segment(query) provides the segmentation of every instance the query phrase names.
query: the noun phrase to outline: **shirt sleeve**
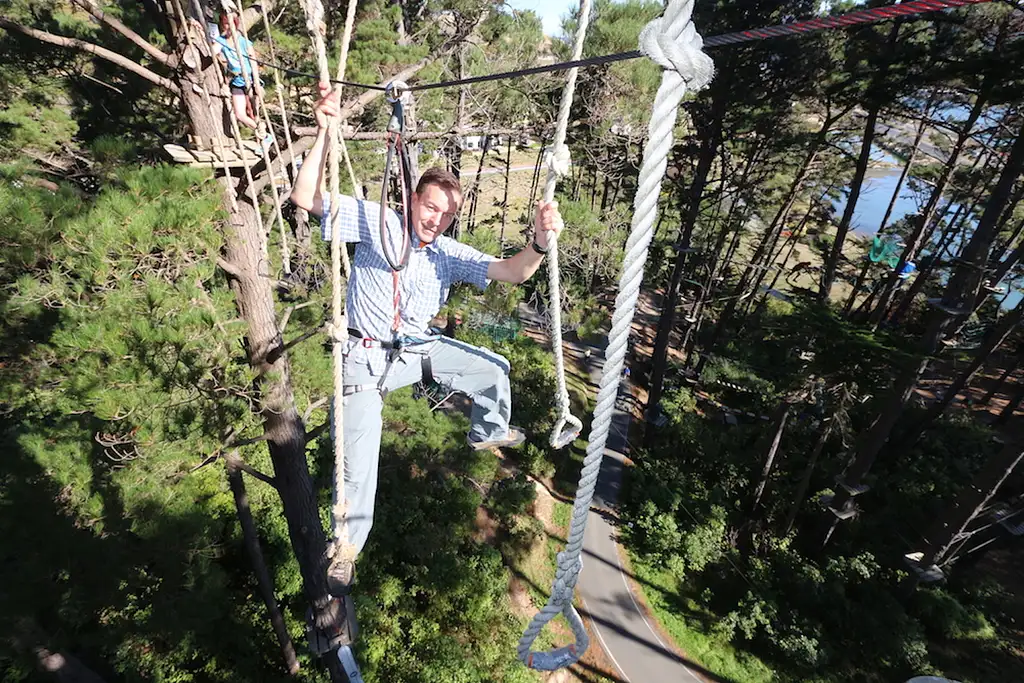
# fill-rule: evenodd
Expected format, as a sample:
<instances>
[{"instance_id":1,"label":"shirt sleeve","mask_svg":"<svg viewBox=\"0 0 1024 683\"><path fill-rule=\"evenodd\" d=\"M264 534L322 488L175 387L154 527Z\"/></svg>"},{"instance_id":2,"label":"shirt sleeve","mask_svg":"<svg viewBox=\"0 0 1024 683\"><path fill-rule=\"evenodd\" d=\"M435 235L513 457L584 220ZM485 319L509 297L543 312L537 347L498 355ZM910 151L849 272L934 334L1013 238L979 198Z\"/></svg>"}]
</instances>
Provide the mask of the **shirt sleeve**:
<instances>
[{"instance_id":1,"label":"shirt sleeve","mask_svg":"<svg viewBox=\"0 0 1024 683\"><path fill-rule=\"evenodd\" d=\"M322 198L321 235L324 241L330 241L332 237L332 225L337 224L341 241L352 243L372 241L371 230L379 226L379 204L345 195L340 195L340 200L337 220L333 222L332 217L331 197L330 193L323 193Z\"/></svg>"},{"instance_id":2,"label":"shirt sleeve","mask_svg":"<svg viewBox=\"0 0 1024 683\"><path fill-rule=\"evenodd\" d=\"M442 237L443 243L439 245L445 254L451 265L452 284L459 282L465 282L473 285L483 291L491 281L487 278L488 267L496 258L486 254L474 248L447 237Z\"/></svg>"}]
</instances>

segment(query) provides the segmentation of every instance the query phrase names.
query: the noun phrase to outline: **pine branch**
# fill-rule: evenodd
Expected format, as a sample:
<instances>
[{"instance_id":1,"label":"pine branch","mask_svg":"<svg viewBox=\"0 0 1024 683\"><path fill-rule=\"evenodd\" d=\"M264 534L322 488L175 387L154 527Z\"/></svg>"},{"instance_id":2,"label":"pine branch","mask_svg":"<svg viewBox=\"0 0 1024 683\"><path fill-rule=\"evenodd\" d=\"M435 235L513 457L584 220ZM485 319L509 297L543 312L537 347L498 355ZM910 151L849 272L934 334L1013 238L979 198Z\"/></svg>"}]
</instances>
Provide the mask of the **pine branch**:
<instances>
[{"instance_id":1,"label":"pine branch","mask_svg":"<svg viewBox=\"0 0 1024 683\"><path fill-rule=\"evenodd\" d=\"M60 36L24 26L5 17L0 16L0 27L19 33L42 42L91 54L117 65L156 85L163 87L176 94L181 94L178 86L172 81L142 66L122 55L100 46L78 39Z\"/></svg>"},{"instance_id":2,"label":"pine branch","mask_svg":"<svg viewBox=\"0 0 1024 683\"><path fill-rule=\"evenodd\" d=\"M277 482L274 478L259 471L249 465L242 460L238 454L236 449L224 456L224 458L229 467L233 467L249 474L255 478L277 489Z\"/></svg>"},{"instance_id":3,"label":"pine branch","mask_svg":"<svg viewBox=\"0 0 1024 683\"><path fill-rule=\"evenodd\" d=\"M224 259L219 257L216 262L217 266L223 270L229 275L238 280L244 279L244 273L238 268Z\"/></svg>"},{"instance_id":4,"label":"pine branch","mask_svg":"<svg viewBox=\"0 0 1024 683\"><path fill-rule=\"evenodd\" d=\"M306 433L306 442L308 443L318 438L328 431L330 424L329 419L328 421L311 430Z\"/></svg>"},{"instance_id":5,"label":"pine branch","mask_svg":"<svg viewBox=\"0 0 1024 683\"><path fill-rule=\"evenodd\" d=\"M165 66L169 66L171 57L145 39L140 35L116 18L106 13L95 4L94 0L73 0L74 4L80 7L96 19L121 35L139 47L151 57Z\"/></svg>"}]
</instances>

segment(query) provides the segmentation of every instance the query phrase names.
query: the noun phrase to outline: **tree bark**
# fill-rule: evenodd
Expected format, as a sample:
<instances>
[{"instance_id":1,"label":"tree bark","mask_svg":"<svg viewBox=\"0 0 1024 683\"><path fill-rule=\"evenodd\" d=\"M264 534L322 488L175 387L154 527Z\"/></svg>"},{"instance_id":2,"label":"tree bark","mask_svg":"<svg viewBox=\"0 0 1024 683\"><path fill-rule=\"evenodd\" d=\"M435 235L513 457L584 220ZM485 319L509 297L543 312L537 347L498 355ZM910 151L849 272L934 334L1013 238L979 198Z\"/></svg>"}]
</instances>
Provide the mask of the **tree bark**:
<instances>
[{"instance_id":1,"label":"tree bark","mask_svg":"<svg viewBox=\"0 0 1024 683\"><path fill-rule=\"evenodd\" d=\"M261 549L257 529L249 504L246 488L241 469L238 465L238 456L232 452L226 459L229 486L233 495L246 549L255 573L260 594L267 608L272 626L278 641L289 675L296 675L300 668L293 645L275 595L274 586Z\"/></svg>"},{"instance_id":2,"label":"tree bark","mask_svg":"<svg viewBox=\"0 0 1024 683\"><path fill-rule=\"evenodd\" d=\"M893 24L888 35L882 64L878 67L869 89L869 102L862 140L862 144L846 206L838 227L831 251L822 269L819 298L824 301L829 300L843 246L851 225L854 213L863 187L863 183L870 160L870 155L883 98L878 91L881 85L887 78L891 63L891 53L897 41L902 21L898 18Z\"/></svg>"},{"instance_id":3,"label":"tree bark","mask_svg":"<svg viewBox=\"0 0 1024 683\"><path fill-rule=\"evenodd\" d=\"M774 433L768 447L763 466L754 489L747 515L740 532L740 551L745 556L749 554L753 547L754 535L759 519L763 497L768 485L787 422L792 410L792 406L784 401L775 411L772 422L775 426Z\"/></svg>"},{"instance_id":4,"label":"tree bark","mask_svg":"<svg viewBox=\"0 0 1024 683\"><path fill-rule=\"evenodd\" d=\"M877 234L881 234L886 227L901 193L906 179L913 165L926 129L926 121L924 117L918 126L914 141L890 199L889 203L877 230ZM865 254L864 264L853 287L852 291L844 307L843 314L848 316L852 309L872 263L870 259ZM930 97L925 113L927 114L932 101ZM896 273L900 273L900 268L897 268Z\"/></svg>"},{"instance_id":5,"label":"tree bark","mask_svg":"<svg viewBox=\"0 0 1024 683\"><path fill-rule=\"evenodd\" d=\"M649 394L646 409L647 414L651 420L662 396L668 357L668 350L680 292L680 285L685 272L692 232L700 212L701 199L720 142L722 126L723 103L713 103L710 122L703 138L696 170L688 191L688 205L682 221L679 245L669 285L666 292L651 361L652 365ZM653 430L649 430L645 439L654 439Z\"/></svg>"},{"instance_id":6,"label":"tree bark","mask_svg":"<svg viewBox=\"0 0 1024 683\"><path fill-rule=\"evenodd\" d=\"M787 536L791 532L797 516L805 498L820 456L831 435L835 415L824 427L813 449L796 492L785 522L783 526L783 536Z\"/></svg>"}]
</instances>

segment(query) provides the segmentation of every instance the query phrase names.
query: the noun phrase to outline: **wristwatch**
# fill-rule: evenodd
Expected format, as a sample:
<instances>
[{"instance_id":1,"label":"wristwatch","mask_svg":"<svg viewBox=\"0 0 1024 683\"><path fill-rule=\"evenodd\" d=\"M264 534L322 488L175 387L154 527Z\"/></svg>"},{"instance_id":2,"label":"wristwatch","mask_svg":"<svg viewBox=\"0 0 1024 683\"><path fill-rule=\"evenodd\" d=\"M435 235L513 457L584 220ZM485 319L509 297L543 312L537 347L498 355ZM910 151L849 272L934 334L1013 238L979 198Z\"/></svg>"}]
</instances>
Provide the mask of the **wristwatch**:
<instances>
[{"instance_id":1,"label":"wristwatch","mask_svg":"<svg viewBox=\"0 0 1024 683\"><path fill-rule=\"evenodd\" d=\"M537 244L536 240L532 240L531 245L532 249L537 253L543 255L548 253L548 247L542 247Z\"/></svg>"}]
</instances>

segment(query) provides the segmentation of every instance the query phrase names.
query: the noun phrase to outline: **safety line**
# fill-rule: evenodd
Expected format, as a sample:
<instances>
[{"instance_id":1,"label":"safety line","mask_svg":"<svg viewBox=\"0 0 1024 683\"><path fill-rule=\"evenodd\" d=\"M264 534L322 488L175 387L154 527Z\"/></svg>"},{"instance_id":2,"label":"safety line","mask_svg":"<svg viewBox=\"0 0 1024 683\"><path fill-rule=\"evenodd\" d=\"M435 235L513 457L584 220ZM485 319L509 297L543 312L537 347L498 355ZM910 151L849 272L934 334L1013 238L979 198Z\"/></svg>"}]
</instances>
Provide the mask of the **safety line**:
<instances>
[{"instance_id":1,"label":"safety line","mask_svg":"<svg viewBox=\"0 0 1024 683\"><path fill-rule=\"evenodd\" d=\"M859 10L836 16L823 17L728 33L704 38L704 48L717 47L804 34L827 29L843 28L969 5L988 3L994 0L913 0L900 4ZM557 63L448 81L409 86L409 91L421 91L510 79L573 68L600 65L635 59L643 56L639 50L624 52ZM256 59L258 64L283 71L288 74L314 79L319 76ZM335 80L331 83L385 92L385 86Z\"/></svg>"}]
</instances>

